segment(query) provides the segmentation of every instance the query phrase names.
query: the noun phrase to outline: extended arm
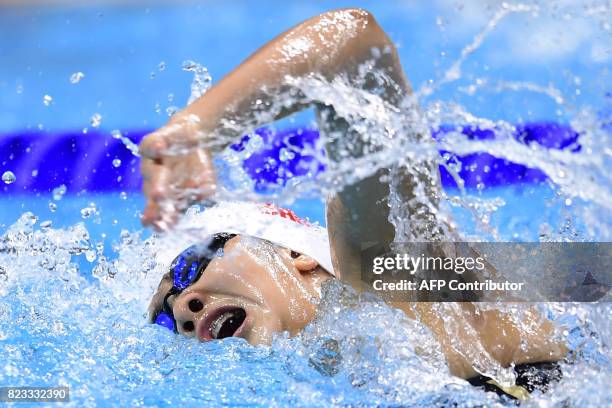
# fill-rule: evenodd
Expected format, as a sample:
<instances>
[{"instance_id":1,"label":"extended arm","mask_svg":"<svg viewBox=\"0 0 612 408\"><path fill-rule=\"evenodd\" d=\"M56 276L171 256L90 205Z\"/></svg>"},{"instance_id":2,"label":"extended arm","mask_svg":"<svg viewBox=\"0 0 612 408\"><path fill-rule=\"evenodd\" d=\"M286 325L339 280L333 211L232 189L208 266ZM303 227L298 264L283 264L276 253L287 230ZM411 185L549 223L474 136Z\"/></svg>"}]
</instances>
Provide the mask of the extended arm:
<instances>
[{"instance_id":1,"label":"extended arm","mask_svg":"<svg viewBox=\"0 0 612 408\"><path fill-rule=\"evenodd\" d=\"M299 77L314 74L330 79L342 74L352 78L361 63L372 57L372 49L389 47L390 52L377 59L394 83L387 91L389 100L398 102L408 87L394 48L386 35L368 12L358 9L346 9L328 12L308 20L282 34L261 48L201 97L172 119L169 124L147 137L141 145L144 190L147 201L142 223L162 229L172 224L183 200L188 200L185 191L189 192L191 198L204 198L214 194L216 183L209 153L212 149L221 149L241 135L246 123L253 127L264 124L293 111L304 108L296 98L292 104L278 109L277 94L292 91L286 81L286 76ZM189 153L176 154L178 147L189 148ZM209 145L206 149L195 147Z\"/></svg>"}]
</instances>

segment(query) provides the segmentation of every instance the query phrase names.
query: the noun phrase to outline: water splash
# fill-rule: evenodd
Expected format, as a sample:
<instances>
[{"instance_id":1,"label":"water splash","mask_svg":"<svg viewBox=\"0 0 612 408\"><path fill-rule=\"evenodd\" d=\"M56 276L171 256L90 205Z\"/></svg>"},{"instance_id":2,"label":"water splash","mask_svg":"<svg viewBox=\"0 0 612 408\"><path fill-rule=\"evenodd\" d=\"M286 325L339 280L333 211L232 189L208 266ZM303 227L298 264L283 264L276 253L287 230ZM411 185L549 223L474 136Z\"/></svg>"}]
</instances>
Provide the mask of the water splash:
<instances>
[{"instance_id":1,"label":"water splash","mask_svg":"<svg viewBox=\"0 0 612 408\"><path fill-rule=\"evenodd\" d=\"M162 242L154 236L148 239L124 230L112 247L113 258L107 257L103 243L94 241L83 223L59 230L40 222L32 213L25 213L0 239L0 349L12 357L1 362L0 382L21 385L43 383L71 387L71 406L80 406L109 397L144 404L227 404L268 405L273 394L278 405L327 406L353 404L428 406L452 402L464 406L510 406L493 394L485 393L450 375L437 342L427 328L368 294L359 295L351 288L336 281L329 282L323 289L322 300L316 319L297 337L277 336L271 347L252 347L239 338L201 344L176 335L163 328L146 324L144 318L148 300L143 294L155 290L162 266L152 261ZM611 370L608 352L610 305L545 304L541 311L566 328L574 362L563 366L566 377L545 395L536 394L530 403L535 406L565 401L580 405L604 406L607 397L601 393ZM209 373L218 371L225 374L211 382ZM92 375L99 381L91 387Z\"/></svg>"},{"instance_id":2,"label":"water splash","mask_svg":"<svg viewBox=\"0 0 612 408\"><path fill-rule=\"evenodd\" d=\"M52 190L52 196L55 201L59 201L63 198L67 191L67 189L66 185L62 184Z\"/></svg>"},{"instance_id":3,"label":"water splash","mask_svg":"<svg viewBox=\"0 0 612 408\"><path fill-rule=\"evenodd\" d=\"M449 374L438 345L426 328L404 316L401 312L336 282L326 286L317 318L298 338L277 337L272 347L252 347L237 339L201 344L173 335L164 329L145 324L146 306L164 268L153 261L160 245L155 236L144 240L140 232L123 231L113 245L96 242L83 223L61 230L27 212L0 237L0 350L9 357L1 363L0 382L21 385L40 383L71 386L72 406L91 405L111 397L135 405L197 405L236 404L289 406L412 405L504 406L512 403L482 392ZM255 123L267 122L286 106L296 101L329 105L349 124L345 134L330 134L328 141L342 143L346 134L364 137L371 154L328 165L327 171L317 179L294 178L285 189L273 188L265 200L291 201L308 193L320 198L383 168L403 170L415 178L432 163L446 167L457 181L457 189L443 192L440 207L430 199L425 186L417 185L416 203L462 231L463 237L478 240L610 240L610 179L609 118L586 107L572 107L557 86L483 78L457 90L475 96L482 92L532 92L549 97L570 116L572 128L579 133L579 149L555 150L517 141L512 135L517 127L505 121L482 118L455 102L436 100L438 90L458 82L465 74L464 64L508 14L546 11L547 6L504 5L438 80L424 86L398 106L389 106L375 93L364 91L343 77L330 81L315 77L286 79L301 93L281 95L274 106L268 106L250 123L228 122L215 143L223 143L241 132L254 134ZM542 314L558 323L571 348L571 363L563 363L564 379L545 395L535 393L528 406L608 406L612 401L607 382L612 372L610 350L612 309L609 304L547 304L538 305ZM474 191L464 188L454 157L479 152L542 169L550 179L540 186L521 187L514 191L490 189L484 185ZM242 151L226 151L219 158L232 187L221 191L219 198L261 199L240 164L261 146L261 138L253 137ZM390 202L398 239L415 239L410 210L396 186L401 182L398 170L390 175ZM503 381L510 373L483 355L476 344L471 357L479 370ZM211 80L206 71L194 63L187 63L186 70L194 73L190 102L208 89ZM464 126L494 131L496 139L475 141L460 131ZM483 304L482 308L496 308L520 323L523 310L518 306ZM456 127L436 144L427 142L430 132L452 123ZM137 156L137 147L117 130L113 134ZM306 152L323 161L322 146L318 145ZM586 7L585 14L601 17L600 6ZM210 382L210 373L223 372L224 376ZM542 211L534 215L536 203L541 203ZM350 137L343 148L350 154ZM449 153L440 157L439 146Z\"/></svg>"},{"instance_id":4,"label":"water splash","mask_svg":"<svg viewBox=\"0 0 612 408\"><path fill-rule=\"evenodd\" d=\"M80 82L85 76L85 74L84 73L79 71L72 74L71 75L69 79L70 83L72 84L76 84Z\"/></svg>"},{"instance_id":5,"label":"water splash","mask_svg":"<svg viewBox=\"0 0 612 408\"><path fill-rule=\"evenodd\" d=\"M53 100L52 96L48 95L44 95L43 98L43 104L48 107L49 106L52 104Z\"/></svg>"},{"instance_id":6,"label":"water splash","mask_svg":"<svg viewBox=\"0 0 612 408\"><path fill-rule=\"evenodd\" d=\"M5 171L2 175L2 180L6 185L11 184L15 182L16 181L16 177L14 173L10 171Z\"/></svg>"},{"instance_id":7,"label":"water splash","mask_svg":"<svg viewBox=\"0 0 612 408\"><path fill-rule=\"evenodd\" d=\"M100 127L102 119L102 117L98 112L91 116L90 123L93 128L97 128Z\"/></svg>"},{"instance_id":8,"label":"water splash","mask_svg":"<svg viewBox=\"0 0 612 408\"><path fill-rule=\"evenodd\" d=\"M504 18L514 13L538 12L540 8L536 5L527 5L519 3L515 4L511 4L504 2L501 6L478 35L474 37L473 41L462 49L460 56L443 75L439 80L433 82L433 84L425 85L416 93L418 97L423 97L431 95L434 91L442 86L460 79L462 75L462 67L471 54L472 54L482 45L485 40Z\"/></svg>"},{"instance_id":9,"label":"water splash","mask_svg":"<svg viewBox=\"0 0 612 408\"><path fill-rule=\"evenodd\" d=\"M134 156L138 157L140 156L138 148L138 145L136 144L131 140L127 137L122 134L120 130L115 129L111 131L111 133L112 137L116 139L121 141L125 146Z\"/></svg>"},{"instance_id":10,"label":"water splash","mask_svg":"<svg viewBox=\"0 0 612 408\"><path fill-rule=\"evenodd\" d=\"M212 85L212 78L209 73L207 68L191 60L183 61L182 69L187 72L192 72L194 77L191 86L191 92L187 104L190 104L204 94Z\"/></svg>"}]
</instances>

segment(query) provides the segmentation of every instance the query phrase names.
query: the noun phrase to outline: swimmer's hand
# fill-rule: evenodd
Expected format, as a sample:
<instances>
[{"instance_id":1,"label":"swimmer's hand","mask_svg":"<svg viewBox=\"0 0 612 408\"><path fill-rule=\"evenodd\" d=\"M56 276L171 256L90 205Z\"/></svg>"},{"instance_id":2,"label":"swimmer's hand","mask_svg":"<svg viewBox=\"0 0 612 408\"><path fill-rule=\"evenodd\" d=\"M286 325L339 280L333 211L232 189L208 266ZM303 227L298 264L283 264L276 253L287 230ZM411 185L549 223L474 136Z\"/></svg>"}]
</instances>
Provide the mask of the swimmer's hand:
<instances>
[{"instance_id":1,"label":"swimmer's hand","mask_svg":"<svg viewBox=\"0 0 612 408\"><path fill-rule=\"evenodd\" d=\"M145 180L144 187L147 203L142 220L144 225L150 225L160 229L166 229L173 225L179 214L191 202L211 197L216 191L216 179L211 161L210 149L221 150L249 130L310 106L310 102L301 98L285 98L286 93L299 96L304 92L286 79L312 76L332 79L340 76L355 77L356 83L362 83L360 66L367 63L371 70L374 63L391 81L385 81L385 98L394 104L400 103L410 88L401 67L394 45L372 16L365 10L354 8L329 11L302 22L262 47L205 93L172 118L170 124L146 137L140 147L142 158L142 172ZM202 135L202 129L206 129L206 135Z\"/></svg>"},{"instance_id":2,"label":"swimmer's hand","mask_svg":"<svg viewBox=\"0 0 612 408\"><path fill-rule=\"evenodd\" d=\"M141 220L144 226L151 226L158 230L167 230L175 224L180 214L190 205L214 195L217 185L216 175L213 167L211 154L207 149L202 147L202 135L197 121L178 118L158 130L146 136L140 144L139 149L141 156L141 170L144 182L143 189L146 199L146 205Z\"/></svg>"}]
</instances>

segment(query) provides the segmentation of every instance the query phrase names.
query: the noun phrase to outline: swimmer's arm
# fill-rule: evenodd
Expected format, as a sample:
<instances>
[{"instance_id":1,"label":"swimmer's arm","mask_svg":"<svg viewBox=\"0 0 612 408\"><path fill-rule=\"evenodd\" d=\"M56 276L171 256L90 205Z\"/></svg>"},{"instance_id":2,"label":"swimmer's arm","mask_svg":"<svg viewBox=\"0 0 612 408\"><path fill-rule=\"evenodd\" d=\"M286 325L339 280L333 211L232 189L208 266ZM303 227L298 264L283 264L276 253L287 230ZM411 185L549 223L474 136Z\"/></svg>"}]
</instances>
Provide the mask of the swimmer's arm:
<instances>
[{"instance_id":1,"label":"swimmer's arm","mask_svg":"<svg viewBox=\"0 0 612 408\"><path fill-rule=\"evenodd\" d=\"M308 20L282 34L261 48L201 97L172 119L169 124L145 138L140 147L145 194L148 202L142 219L144 224L162 227L174 222L176 206L166 206L165 202L181 199L185 190L190 190L191 198L202 199L214 194L216 181L209 154L224 148L247 130L267 123L305 107L299 100L300 92L287 84L286 77L302 77L313 74L328 79L344 74L349 79L355 76L361 63L372 58L373 47L384 51L378 62L392 80L388 85L387 98L397 104L409 87L398 60L396 50L370 13L360 9L346 9L328 12ZM279 93L294 92L299 96L288 105L278 110ZM187 154L176 155L177 148L200 146Z\"/></svg>"},{"instance_id":2,"label":"swimmer's arm","mask_svg":"<svg viewBox=\"0 0 612 408\"><path fill-rule=\"evenodd\" d=\"M535 308L526 309L518 318L494 309L482 310L477 304L467 303L445 303L425 302L415 303L401 302L393 305L404 311L410 317L426 325L433 333L440 344L452 374L465 379L473 377L480 373L475 369L491 368L498 364L502 367L529 363L558 361L566 356L568 348L555 334L555 327L552 322L541 316Z\"/></svg>"},{"instance_id":3,"label":"swimmer's arm","mask_svg":"<svg viewBox=\"0 0 612 408\"><path fill-rule=\"evenodd\" d=\"M378 92L386 103L397 106L411 90L404 73L395 47L371 14L361 9L346 9L328 12L308 20L282 34L256 52L205 94L172 119L168 125L146 137L140 146L144 184L143 188L147 203L142 220L144 224L163 229L173 224L181 205L189 200L205 198L214 194L217 185L210 153L224 148L249 128L253 128L305 107L297 98L279 110L277 101L283 92L300 93L287 84L286 76L301 77L314 74L329 80L341 74L350 81L357 76L359 67L367 61L373 65L368 68L383 72L389 79ZM347 187L329 202L327 218L335 259L342 259L345 265L337 265L339 271L355 271L354 265L361 244L367 240L387 243L393 239L394 230L388 219L388 187L379 181L382 171L373 176ZM344 123L322 102L317 104L321 132L330 139L335 131L350 137ZM328 143L327 148L330 160L339 164L344 158L337 144ZM188 154L169 154L168 150L177 150L181 147L191 148ZM409 181L400 186L409 196L413 186ZM359 136L352 140L358 152L361 141ZM380 50L377 58L373 58L373 48ZM350 280L352 273L346 272L345 277Z\"/></svg>"},{"instance_id":4,"label":"swimmer's arm","mask_svg":"<svg viewBox=\"0 0 612 408\"><path fill-rule=\"evenodd\" d=\"M381 52L388 47L392 59L397 59L393 45L370 13L361 9L343 9L324 13L308 20L281 34L261 48L226 76L205 95L186 108L179 117L194 114L200 118L202 129L217 132L222 130L239 137L243 135L242 130L227 123L232 120L238 123L258 126L308 107L294 100L287 106L275 106L283 92L299 94L299 90L286 83L286 77L298 78L314 74L328 81L344 73L348 79L355 76L360 65L368 59L372 59L372 48L378 48ZM384 64L398 86L407 89L407 82L400 65Z\"/></svg>"},{"instance_id":5,"label":"swimmer's arm","mask_svg":"<svg viewBox=\"0 0 612 408\"><path fill-rule=\"evenodd\" d=\"M278 37L258 51L200 98L171 120L170 124L150 135L141 143L142 167L147 205L143 219L144 224L159 227L175 215L177 209L165 207L163 202L177 200L176 192L194 188L198 199L214 194L215 179L209 152L212 148L221 149L243 134L244 127L236 125L246 120L248 128L258 126L305 107L297 102L276 112L273 108L278 93L291 91L285 80L285 76L321 75L328 79L343 73L350 79L355 73L360 64L370 59L373 47L389 51L376 61L376 67L384 70L392 82L384 89L383 98L391 104L398 104L410 90L394 47L370 14L357 8L330 12L306 21ZM388 208L385 200L389 189L380 181L377 174L346 188L332 199L328 208L328 225L336 258L348 263L339 266L339 270L358 270L359 244L367 240L389 242L393 239L394 229L388 221ZM333 114L324 119L327 109L320 104L319 111L323 133L342 131L345 124ZM451 338L443 326L436 329L435 321L424 321L444 342ZM186 154L167 154L170 148L199 146ZM547 346L539 345L529 355L537 361L542 352L548 353ZM328 151L331 159L338 162L342 159L337 148L330 144ZM330 24L336 20L356 23L355 30L349 31L337 24ZM505 353L497 358L503 362L524 360ZM481 326L479 331L498 333L504 330ZM410 182L400 186L409 196L412 186ZM312 44L308 47L292 47L306 44ZM509 343L518 344L518 338ZM467 361L466 373L471 367Z\"/></svg>"}]
</instances>

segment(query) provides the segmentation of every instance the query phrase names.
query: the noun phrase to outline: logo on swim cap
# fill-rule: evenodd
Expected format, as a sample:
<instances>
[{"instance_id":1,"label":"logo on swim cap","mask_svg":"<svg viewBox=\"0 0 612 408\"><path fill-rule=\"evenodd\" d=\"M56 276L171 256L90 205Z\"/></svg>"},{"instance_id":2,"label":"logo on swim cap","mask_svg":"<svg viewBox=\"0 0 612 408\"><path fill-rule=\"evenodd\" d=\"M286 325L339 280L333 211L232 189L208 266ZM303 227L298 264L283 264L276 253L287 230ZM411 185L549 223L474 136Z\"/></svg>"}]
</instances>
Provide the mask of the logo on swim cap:
<instances>
[{"instance_id":1,"label":"logo on swim cap","mask_svg":"<svg viewBox=\"0 0 612 408\"><path fill-rule=\"evenodd\" d=\"M291 220L300 224L310 226L311 224L307 221L297 216L292 210L279 207L272 203L265 203L261 209L264 214L277 215L282 218Z\"/></svg>"}]
</instances>

